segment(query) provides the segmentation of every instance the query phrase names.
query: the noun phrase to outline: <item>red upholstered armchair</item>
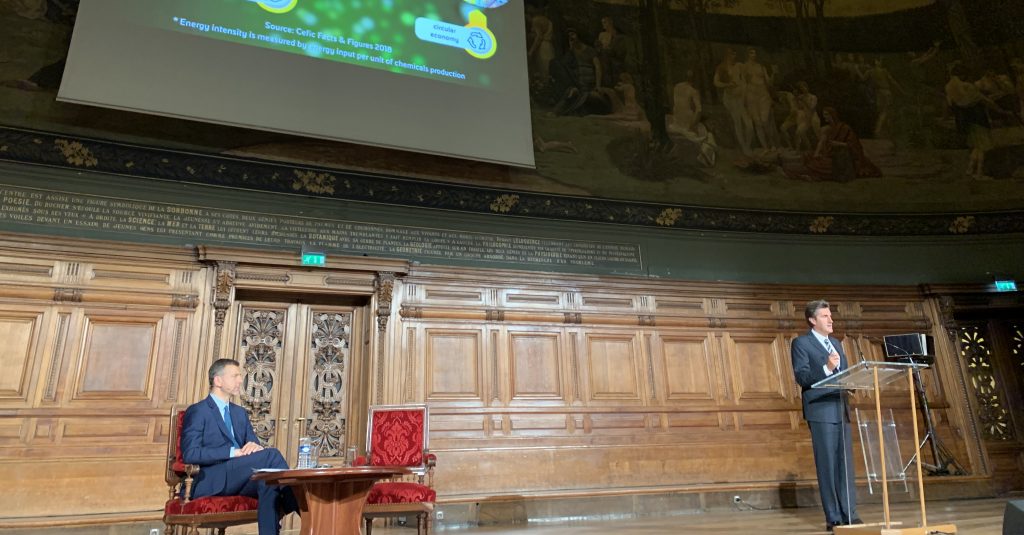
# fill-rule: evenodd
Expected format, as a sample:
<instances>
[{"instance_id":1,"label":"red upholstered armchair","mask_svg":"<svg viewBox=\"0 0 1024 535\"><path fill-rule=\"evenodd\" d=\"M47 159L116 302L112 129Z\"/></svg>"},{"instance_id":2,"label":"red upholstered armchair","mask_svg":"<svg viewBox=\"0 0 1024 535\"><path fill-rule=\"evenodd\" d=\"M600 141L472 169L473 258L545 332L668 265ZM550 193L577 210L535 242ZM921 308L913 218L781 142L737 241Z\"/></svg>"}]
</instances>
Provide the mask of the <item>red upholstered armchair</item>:
<instances>
[{"instance_id":1,"label":"red upholstered armchair","mask_svg":"<svg viewBox=\"0 0 1024 535\"><path fill-rule=\"evenodd\" d=\"M166 526L165 535L185 534L190 535L199 535L199 528L208 528L217 529L220 535L224 535L225 527L256 522L258 501L254 498L239 496L213 496L189 500L193 477L200 470L200 466L183 463L180 445L180 439L185 411L173 405L170 415L169 437L165 479L169 487L169 498L165 505L163 521Z\"/></svg>"},{"instance_id":2,"label":"red upholstered armchair","mask_svg":"<svg viewBox=\"0 0 1024 535\"><path fill-rule=\"evenodd\" d=\"M402 466L411 469L412 475L400 480L394 480L376 483L369 492L364 512L366 535L371 535L373 517L390 517L413 516L417 517L417 534L427 535L437 493L432 488L433 468L437 460L428 450L428 408L424 405L404 405L400 406L376 406L370 408L367 436L367 457L357 459L357 464L376 466Z\"/></svg>"}]
</instances>

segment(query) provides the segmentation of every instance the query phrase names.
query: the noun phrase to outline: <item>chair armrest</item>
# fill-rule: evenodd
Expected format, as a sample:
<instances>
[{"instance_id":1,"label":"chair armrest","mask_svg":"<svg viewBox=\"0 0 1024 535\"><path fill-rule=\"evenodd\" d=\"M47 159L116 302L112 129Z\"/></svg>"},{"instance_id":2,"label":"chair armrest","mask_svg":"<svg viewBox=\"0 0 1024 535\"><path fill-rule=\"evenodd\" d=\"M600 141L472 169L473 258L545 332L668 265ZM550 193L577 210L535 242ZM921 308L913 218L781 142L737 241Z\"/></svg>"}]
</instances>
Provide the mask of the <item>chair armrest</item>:
<instances>
[{"instance_id":1,"label":"chair armrest","mask_svg":"<svg viewBox=\"0 0 1024 535\"><path fill-rule=\"evenodd\" d=\"M201 471L200 466L195 464L185 464L185 472L186 476L183 482L184 486L183 493L179 495L179 499L182 505L187 504L190 500L192 490L193 476Z\"/></svg>"}]
</instances>

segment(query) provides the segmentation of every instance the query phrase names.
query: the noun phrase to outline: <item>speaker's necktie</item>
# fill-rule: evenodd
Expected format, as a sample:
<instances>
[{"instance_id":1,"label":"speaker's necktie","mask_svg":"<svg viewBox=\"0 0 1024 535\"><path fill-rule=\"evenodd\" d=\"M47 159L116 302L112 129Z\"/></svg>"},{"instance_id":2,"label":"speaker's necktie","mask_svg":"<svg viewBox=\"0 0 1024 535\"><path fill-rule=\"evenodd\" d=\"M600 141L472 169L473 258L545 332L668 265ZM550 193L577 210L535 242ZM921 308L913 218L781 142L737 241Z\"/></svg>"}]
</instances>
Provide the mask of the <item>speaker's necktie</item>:
<instances>
[{"instance_id":1,"label":"speaker's necktie","mask_svg":"<svg viewBox=\"0 0 1024 535\"><path fill-rule=\"evenodd\" d=\"M234 446L238 449L239 445L235 437L232 422L230 414L230 405L224 407L224 420L229 432L229 435Z\"/></svg>"},{"instance_id":2,"label":"speaker's necktie","mask_svg":"<svg viewBox=\"0 0 1024 535\"><path fill-rule=\"evenodd\" d=\"M824 345L829 355L831 355L834 351L833 345L831 343L829 338L824 339ZM838 371L839 370L839 366L837 365L834 371Z\"/></svg>"}]
</instances>

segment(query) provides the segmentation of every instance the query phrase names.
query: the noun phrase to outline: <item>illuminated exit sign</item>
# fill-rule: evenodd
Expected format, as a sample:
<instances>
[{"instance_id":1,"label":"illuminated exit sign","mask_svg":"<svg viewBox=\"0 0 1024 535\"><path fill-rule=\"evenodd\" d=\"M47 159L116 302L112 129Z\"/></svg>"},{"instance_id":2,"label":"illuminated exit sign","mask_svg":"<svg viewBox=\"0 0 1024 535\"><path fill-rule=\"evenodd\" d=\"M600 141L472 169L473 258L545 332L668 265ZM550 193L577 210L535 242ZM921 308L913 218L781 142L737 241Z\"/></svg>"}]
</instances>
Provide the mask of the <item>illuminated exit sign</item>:
<instances>
[{"instance_id":1,"label":"illuminated exit sign","mask_svg":"<svg viewBox=\"0 0 1024 535\"><path fill-rule=\"evenodd\" d=\"M323 267L326 263L326 254L317 252L303 252L301 256L301 264L304 266L314 266Z\"/></svg>"},{"instance_id":2,"label":"illuminated exit sign","mask_svg":"<svg viewBox=\"0 0 1024 535\"><path fill-rule=\"evenodd\" d=\"M996 280L995 282L996 290L1000 292L1013 292L1017 291L1017 286L1015 280Z\"/></svg>"}]
</instances>

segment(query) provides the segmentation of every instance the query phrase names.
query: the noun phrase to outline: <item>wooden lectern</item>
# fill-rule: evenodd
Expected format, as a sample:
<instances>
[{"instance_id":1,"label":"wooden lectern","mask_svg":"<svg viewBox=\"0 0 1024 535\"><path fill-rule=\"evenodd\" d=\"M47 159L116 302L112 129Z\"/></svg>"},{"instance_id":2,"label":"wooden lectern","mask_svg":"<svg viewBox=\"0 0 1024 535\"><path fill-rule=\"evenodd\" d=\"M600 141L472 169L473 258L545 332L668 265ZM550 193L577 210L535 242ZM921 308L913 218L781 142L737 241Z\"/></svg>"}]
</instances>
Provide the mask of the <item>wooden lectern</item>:
<instances>
[{"instance_id":1,"label":"wooden lectern","mask_svg":"<svg viewBox=\"0 0 1024 535\"><path fill-rule=\"evenodd\" d=\"M934 533L957 533L956 525L948 524L929 526L927 522L924 489L922 474L920 446L913 370L928 367L924 364L869 361L863 361L851 367L814 384L812 388L830 388L846 390L873 390L878 430L878 442L883 502L884 521L879 523L843 526L834 526L835 535L926 535ZM919 527L910 528L894 527L890 517L888 482L886 471L885 450L880 392L880 387L895 382L905 373L908 380L912 414L919 501L921 519Z\"/></svg>"}]
</instances>

